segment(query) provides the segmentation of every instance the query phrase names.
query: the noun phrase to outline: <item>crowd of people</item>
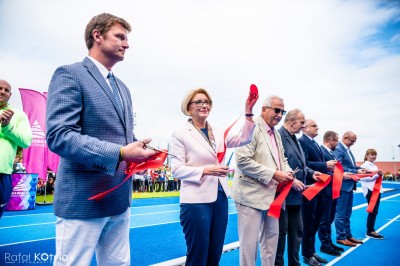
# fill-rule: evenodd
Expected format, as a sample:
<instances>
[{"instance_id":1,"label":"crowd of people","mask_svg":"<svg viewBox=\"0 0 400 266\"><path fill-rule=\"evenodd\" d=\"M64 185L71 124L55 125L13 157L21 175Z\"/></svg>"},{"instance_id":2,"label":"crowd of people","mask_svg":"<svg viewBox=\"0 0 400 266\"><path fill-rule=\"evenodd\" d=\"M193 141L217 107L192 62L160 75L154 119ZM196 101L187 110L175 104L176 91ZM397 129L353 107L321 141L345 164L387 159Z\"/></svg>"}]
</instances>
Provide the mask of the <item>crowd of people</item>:
<instances>
[{"instance_id":1,"label":"crowd of people","mask_svg":"<svg viewBox=\"0 0 400 266\"><path fill-rule=\"evenodd\" d=\"M228 195L233 198L238 214L239 249L240 265L255 265L259 251L263 265L284 265L284 254L287 247L288 265L300 265L299 249L301 244L303 260L308 265L320 265L328 262L316 252L315 241L317 234L321 241L320 252L340 257L344 249L336 245L354 246L364 243L352 235L350 221L355 183L351 175L372 173L361 181L367 201L371 200L371 190L382 174L373 163L376 158L376 151L368 149L364 166L358 167L350 148L357 142L357 135L351 131L344 133L340 141L337 132L325 131L322 146L314 140L319 133L318 124L296 108L286 113L283 98L273 95L264 99L259 115L254 115L253 108L259 97L258 90L252 87L244 103L245 118L240 133L231 132L209 123L208 118L214 104L209 92L202 88L191 90L182 98L181 110L188 118L180 129L173 131L171 149L171 169L167 164L160 169L146 171L143 177L127 183L125 172L130 163L139 164L153 160L160 152L150 146L151 138L139 140L135 138L131 95L129 89L112 71L115 64L123 60L126 51L129 47L127 34L132 30L130 24L122 18L106 13L92 17L86 27L84 36L89 55L81 62L58 67L52 77L47 96L46 139L49 149L61 157L54 190L54 212L56 216L56 252L54 265L90 265L94 253L98 265L131 265L129 237L131 196L132 191L167 191L180 190L180 221L187 245L186 265L218 265L221 257L228 220ZM1 106L0 121L2 125L0 139L12 140L7 156L13 156L5 166L0 164L0 182L9 182L16 146L28 147L31 140L30 128L25 115L10 109L7 102L11 94L11 85L0 80ZM333 199L331 180L323 190L310 200L302 196L305 189L323 181L323 174L331 176L338 162L344 167L339 199ZM229 169L225 162L226 148L235 148L236 166L232 189L228 187L227 177ZM289 183L290 192L283 205L278 219L271 214L271 205ZM379 206L379 200L368 217L366 235L371 238L384 239L375 230L374 226ZM1 203L6 202L8 194L2 191L10 185L1 183ZM336 242L332 238L331 226L334 222L336 231ZM285 114L282 128L276 128ZM14 123L16 118L27 129ZM73 261L63 260L67 254ZM300 131L304 134L297 138Z\"/></svg>"},{"instance_id":2,"label":"crowd of people","mask_svg":"<svg viewBox=\"0 0 400 266\"><path fill-rule=\"evenodd\" d=\"M133 192L166 192L179 191L181 182L179 179L173 177L170 167L166 163L162 167L155 169L149 169L142 175L136 175L133 179Z\"/></svg>"}]
</instances>

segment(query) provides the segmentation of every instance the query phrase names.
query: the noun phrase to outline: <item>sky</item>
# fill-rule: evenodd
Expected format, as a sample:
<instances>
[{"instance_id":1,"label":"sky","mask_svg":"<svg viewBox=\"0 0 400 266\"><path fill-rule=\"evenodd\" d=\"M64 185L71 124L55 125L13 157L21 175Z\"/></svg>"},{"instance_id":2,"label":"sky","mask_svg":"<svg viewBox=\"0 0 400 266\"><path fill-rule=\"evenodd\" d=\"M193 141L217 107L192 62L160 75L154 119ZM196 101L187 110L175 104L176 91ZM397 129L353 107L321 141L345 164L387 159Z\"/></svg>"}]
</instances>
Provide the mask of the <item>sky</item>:
<instances>
[{"instance_id":1,"label":"sky","mask_svg":"<svg viewBox=\"0 0 400 266\"><path fill-rule=\"evenodd\" d=\"M83 60L87 53L83 35L86 25L93 16L105 12L125 18L132 26L133 30L128 36L130 46L125 55L125 59L113 68L113 72L130 88L136 116L135 134L138 139L153 138L153 145L164 149L170 140L173 131L183 126L187 119L180 110L182 98L188 90L203 87L211 94L214 106L208 119L211 125L226 128L244 111L244 103L251 84L256 84L259 90L260 98L253 110L256 115L260 114L263 100L270 95L277 95L283 98L286 110L301 108L307 118L315 120L320 128L316 141L322 143L322 135L329 130L337 132L340 137L347 131L356 132L358 139L352 149L357 161L362 161L367 148L375 148L378 152L378 161L400 161L400 32L400 1L358 0L349 1L339 0L251 0L243 1L233 0L173 1L157 0L138 1L74 0L64 1L44 0L0 0L0 78L8 81L12 85L13 94L9 103L16 108L23 109L18 88L27 88L42 92L47 91L51 77L57 67Z\"/></svg>"}]
</instances>

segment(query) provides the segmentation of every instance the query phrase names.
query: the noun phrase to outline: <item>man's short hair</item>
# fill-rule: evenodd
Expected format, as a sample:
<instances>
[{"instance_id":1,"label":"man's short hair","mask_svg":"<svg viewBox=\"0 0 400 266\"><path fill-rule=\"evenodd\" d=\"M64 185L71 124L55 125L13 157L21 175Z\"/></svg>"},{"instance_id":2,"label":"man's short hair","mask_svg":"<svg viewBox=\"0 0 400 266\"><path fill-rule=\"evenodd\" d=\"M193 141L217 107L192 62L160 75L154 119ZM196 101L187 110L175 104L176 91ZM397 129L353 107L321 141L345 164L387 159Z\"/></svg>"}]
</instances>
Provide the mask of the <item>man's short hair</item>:
<instances>
[{"instance_id":1,"label":"man's short hair","mask_svg":"<svg viewBox=\"0 0 400 266\"><path fill-rule=\"evenodd\" d=\"M94 39L92 35L93 30L97 29L103 37L110 29L110 28L116 24L120 24L121 25L129 32L131 31L131 27L129 23L125 20L122 18L113 15L108 13L103 13L93 17L89 22L86 27L85 34L85 40L87 48L90 49L92 48L94 41Z\"/></svg>"},{"instance_id":2,"label":"man's short hair","mask_svg":"<svg viewBox=\"0 0 400 266\"><path fill-rule=\"evenodd\" d=\"M324 134L323 141L326 142L330 140L335 140L338 135L336 132L332 131L328 131Z\"/></svg>"}]
</instances>

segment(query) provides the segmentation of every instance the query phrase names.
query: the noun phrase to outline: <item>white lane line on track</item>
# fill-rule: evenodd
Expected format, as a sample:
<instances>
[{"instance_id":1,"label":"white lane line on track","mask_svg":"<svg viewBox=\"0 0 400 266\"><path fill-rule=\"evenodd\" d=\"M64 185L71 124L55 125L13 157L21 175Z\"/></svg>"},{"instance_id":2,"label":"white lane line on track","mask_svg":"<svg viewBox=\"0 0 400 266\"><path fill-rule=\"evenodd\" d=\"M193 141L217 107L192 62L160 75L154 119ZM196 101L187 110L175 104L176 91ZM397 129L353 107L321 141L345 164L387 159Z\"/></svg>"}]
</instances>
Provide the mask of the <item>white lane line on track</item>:
<instances>
[{"instance_id":1,"label":"white lane line on track","mask_svg":"<svg viewBox=\"0 0 400 266\"><path fill-rule=\"evenodd\" d=\"M334 265L335 263L339 261L347 255L349 254L361 245L357 245L356 247L353 247L347 250L343 253L342 253L340 257L337 257L333 260L329 262L326 266ZM380 232L381 231L395 221L400 218L400 214L392 219L387 223L385 224L377 230L376 231L376 232ZM367 237L363 239L364 244L371 238Z\"/></svg>"},{"instance_id":2,"label":"white lane line on track","mask_svg":"<svg viewBox=\"0 0 400 266\"><path fill-rule=\"evenodd\" d=\"M149 265L152 266L184 266L186 261L186 256L181 257L177 258L167 261L165 261L160 263ZM223 254L237 249L239 248L239 241L235 242L234 242L226 244L223 246L223 250L222 252Z\"/></svg>"},{"instance_id":3,"label":"white lane line on track","mask_svg":"<svg viewBox=\"0 0 400 266\"><path fill-rule=\"evenodd\" d=\"M382 198L381 199L380 201L385 201L393 198L396 197L400 196L400 193L396 194ZM361 204L353 207L352 210L357 210L362 208L367 207L368 204L366 203L362 204Z\"/></svg>"},{"instance_id":4,"label":"white lane line on track","mask_svg":"<svg viewBox=\"0 0 400 266\"><path fill-rule=\"evenodd\" d=\"M131 226L130 229L134 229L148 227L161 225L177 223L180 223L180 220L176 220L174 221L173 221L162 223L151 224L135 226ZM14 245L26 243L33 242L41 241L51 239L55 239L55 237L50 238L36 239L33 240L17 242L5 244L0 244L0 247ZM230 215L238 213L236 212L231 212L227 214ZM42 225L41 223L40 225Z\"/></svg>"},{"instance_id":5,"label":"white lane line on track","mask_svg":"<svg viewBox=\"0 0 400 266\"><path fill-rule=\"evenodd\" d=\"M178 220L175 221L171 221L171 222L154 224L139 226L135 226L129 228L131 229L140 228L154 226L166 224L177 223L181 222ZM33 242L45 240L50 239L54 239L54 237L52 238L48 238L32 240L20 242L11 243L7 244L0 244L0 247L5 246L18 244L23 243ZM400 196L400 193L393 195L383 198L381 198L381 201L385 201L394 197ZM353 207L353 211L367 206L366 202L365 204L358 205ZM33 224L32 224L27 225L13 226L14 227L19 227L32 226ZM1 227L0 230L3 229L11 228L13 227ZM228 213L230 215L238 213L235 211L236 212L232 212ZM233 202L233 200L229 198L229 202ZM229 204L228 206L234 206L234 202L233 204ZM131 216L135 216L138 214L131 214ZM167 204L170 205L179 205L177 204ZM138 207L130 207L133 208L140 208ZM34 224L35 225L43 225L41 224ZM161 206L163 205L159 205L157 206ZM38 215L40 214L36 214L34 215ZM10 216L8 217L12 217L14 216ZM6 217L2 217L2 219L4 218ZM162 213L164 212L159 212Z\"/></svg>"}]
</instances>

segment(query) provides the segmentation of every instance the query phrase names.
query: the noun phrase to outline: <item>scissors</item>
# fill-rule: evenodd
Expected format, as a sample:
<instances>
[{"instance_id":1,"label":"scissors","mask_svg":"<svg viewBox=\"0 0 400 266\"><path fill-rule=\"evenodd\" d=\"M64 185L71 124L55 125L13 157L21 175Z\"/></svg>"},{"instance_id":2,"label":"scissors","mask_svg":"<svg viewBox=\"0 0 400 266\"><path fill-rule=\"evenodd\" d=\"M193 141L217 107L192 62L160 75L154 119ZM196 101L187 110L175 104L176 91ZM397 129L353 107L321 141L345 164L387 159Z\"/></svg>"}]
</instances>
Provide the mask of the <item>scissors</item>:
<instances>
[{"instance_id":1,"label":"scissors","mask_svg":"<svg viewBox=\"0 0 400 266\"><path fill-rule=\"evenodd\" d=\"M143 143L144 144L144 148L145 148L159 152L164 153L165 153L174 157L177 157L177 155L172 154L166 151L158 149Z\"/></svg>"}]
</instances>

